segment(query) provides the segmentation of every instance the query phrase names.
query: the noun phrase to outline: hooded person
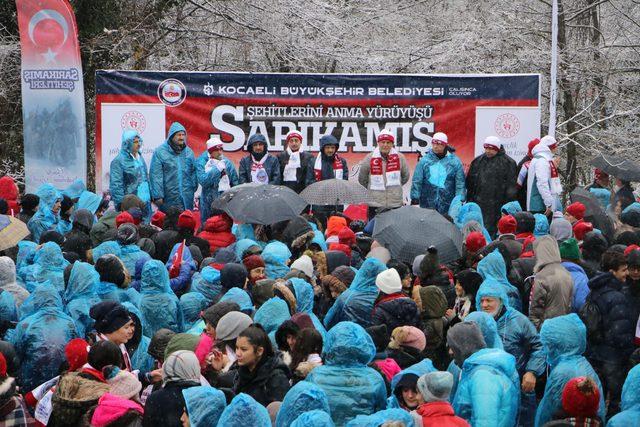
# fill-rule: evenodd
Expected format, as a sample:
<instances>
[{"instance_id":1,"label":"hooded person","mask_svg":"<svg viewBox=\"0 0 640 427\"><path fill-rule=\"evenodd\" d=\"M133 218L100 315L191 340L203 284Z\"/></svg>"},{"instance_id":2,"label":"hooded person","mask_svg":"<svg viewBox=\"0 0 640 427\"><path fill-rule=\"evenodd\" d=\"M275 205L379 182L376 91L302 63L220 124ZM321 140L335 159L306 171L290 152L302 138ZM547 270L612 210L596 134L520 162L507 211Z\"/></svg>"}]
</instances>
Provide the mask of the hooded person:
<instances>
[{"instance_id":1,"label":"hooded person","mask_svg":"<svg viewBox=\"0 0 640 427\"><path fill-rule=\"evenodd\" d=\"M427 252L420 262L419 265L419 273L418 277L420 286L428 286L433 285L438 287L444 294L447 300L447 307L453 307L456 297L455 289L453 283L452 276L446 266L439 263L438 250L433 245L427 249Z\"/></svg>"},{"instance_id":2,"label":"hooded person","mask_svg":"<svg viewBox=\"0 0 640 427\"><path fill-rule=\"evenodd\" d=\"M289 304L282 299L276 296L265 302L256 312L254 316L254 322L260 324L264 329L271 339L274 344L275 342L275 335L280 325L291 317Z\"/></svg>"},{"instance_id":3,"label":"hooded person","mask_svg":"<svg viewBox=\"0 0 640 427\"><path fill-rule=\"evenodd\" d=\"M13 178L8 175L4 175L6 176L0 177L0 199L4 199L7 204L7 211L6 215L13 216L18 216L20 209L20 205L18 201L19 190Z\"/></svg>"},{"instance_id":4,"label":"hooded person","mask_svg":"<svg viewBox=\"0 0 640 427\"><path fill-rule=\"evenodd\" d=\"M134 194L144 203L146 208L145 217L148 220L151 216L151 200L148 171L147 165L141 153L143 139L136 130L130 129L123 131L120 152L111 162L110 166L109 185L109 190L116 209L120 211L120 205L125 195Z\"/></svg>"},{"instance_id":5,"label":"hooded person","mask_svg":"<svg viewBox=\"0 0 640 427\"><path fill-rule=\"evenodd\" d=\"M305 151L305 147L303 143L303 135L294 128L285 136L286 149L277 155L283 185L299 193L315 181L313 166L314 159L312 154Z\"/></svg>"},{"instance_id":6,"label":"hooded person","mask_svg":"<svg viewBox=\"0 0 640 427\"><path fill-rule=\"evenodd\" d=\"M540 339L547 357L548 366L549 370L543 397L539 404L536 414L535 425L540 426L553 419L556 413L561 409L563 389L568 381L575 377L586 376L594 379L598 386L600 397L598 415L603 421L605 412L603 389L599 378L591 365L583 355L586 349L586 328L576 313L548 319L542 326L540 333Z\"/></svg>"},{"instance_id":7,"label":"hooded person","mask_svg":"<svg viewBox=\"0 0 640 427\"><path fill-rule=\"evenodd\" d=\"M248 256L253 255L260 255L262 251L262 247L254 240L244 238L237 241L234 248L236 257L240 262Z\"/></svg>"},{"instance_id":8,"label":"hooded person","mask_svg":"<svg viewBox=\"0 0 640 427\"><path fill-rule=\"evenodd\" d=\"M522 243L517 241L515 237L517 226L517 222L512 215L503 215L498 222L498 241L502 243L507 247L512 259L518 258L522 252Z\"/></svg>"},{"instance_id":9,"label":"hooded person","mask_svg":"<svg viewBox=\"0 0 640 427\"><path fill-rule=\"evenodd\" d=\"M421 328L422 324L418 307L414 301L402 292L402 282L397 270L390 268L378 274L376 277L375 283L380 292L374 303L373 312L371 318L371 325L385 324L388 328L392 330L400 326L413 326Z\"/></svg>"},{"instance_id":10,"label":"hooded person","mask_svg":"<svg viewBox=\"0 0 640 427\"><path fill-rule=\"evenodd\" d=\"M499 250L496 249L484 258L478 263L477 270L484 280L485 281L490 279L499 283L503 286L508 297L508 305L519 311L522 309L522 304L520 294L517 288L510 283L507 277L507 273L505 261ZM476 309L478 309L478 305L476 305Z\"/></svg>"},{"instance_id":11,"label":"hooded person","mask_svg":"<svg viewBox=\"0 0 640 427\"><path fill-rule=\"evenodd\" d=\"M144 335L152 337L155 332L162 328L166 328L176 332L181 332L183 327L183 318L178 299L171 289L170 284L168 271L160 261L152 260L145 264L142 274L142 283L141 292L142 300L140 307L143 318ZM158 307L164 308L158 311Z\"/></svg>"},{"instance_id":12,"label":"hooded person","mask_svg":"<svg viewBox=\"0 0 640 427\"><path fill-rule=\"evenodd\" d=\"M426 338L426 342L424 354L431 359L438 368L444 369L449 359L445 346L445 328L446 324L445 317L448 307L446 298L442 290L435 286L426 286L420 288L418 294L420 298L421 310L422 330Z\"/></svg>"},{"instance_id":13,"label":"hooded person","mask_svg":"<svg viewBox=\"0 0 640 427\"><path fill-rule=\"evenodd\" d=\"M154 358L148 353L151 341L150 337L143 335L142 315L139 308L128 302L122 304L129 314L134 326L133 336L129 339L125 345L126 350L131 362L131 367L133 371L137 370L141 373L138 375L150 382L150 372L154 370L156 366Z\"/></svg>"},{"instance_id":14,"label":"hooded person","mask_svg":"<svg viewBox=\"0 0 640 427\"><path fill-rule=\"evenodd\" d=\"M352 322L340 322L327 333L323 350L324 365L315 367L306 378L307 382L318 385L327 395L332 417L336 425L343 425L358 415L369 415L386 408L386 391L384 381L378 372L366 365L372 361L376 351L372 339L362 327Z\"/></svg>"},{"instance_id":15,"label":"hooded person","mask_svg":"<svg viewBox=\"0 0 640 427\"><path fill-rule=\"evenodd\" d=\"M130 277L126 268L119 258L112 254L108 254L102 256L95 261L94 267L100 276L100 282L95 289L96 295L103 301L130 302L139 307L141 297L140 293L129 286Z\"/></svg>"},{"instance_id":16,"label":"hooded person","mask_svg":"<svg viewBox=\"0 0 640 427\"><path fill-rule=\"evenodd\" d=\"M559 249L562 260L562 265L571 275L573 282L573 296L571 308L573 312L578 313L584 304L589 293L588 280L586 273L580 264L580 252L578 244L575 238L571 237L559 243Z\"/></svg>"},{"instance_id":17,"label":"hooded person","mask_svg":"<svg viewBox=\"0 0 640 427\"><path fill-rule=\"evenodd\" d=\"M89 258L89 254L93 246L90 236L90 231L94 223L94 215L88 209L80 209L73 212L72 229L64 235L65 240L62 246L64 252L73 252L77 254L82 262L86 262Z\"/></svg>"},{"instance_id":18,"label":"hooded person","mask_svg":"<svg viewBox=\"0 0 640 427\"><path fill-rule=\"evenodd\" d=\"M197 269L197 262L192 255L191 248L185 245L181 251L182 243L178 243L173 247L165 266L170 275L170 289L179 297L186 292L187 292L192 281L192 278ZM179 258L181 252L181 258Z\"/></svg>"},{"instance_id":19,"label":"hooded person","mask_svg":"<svg viewBox=\"0 0 640 427\"><path fill-rule=\"evenodd\" d=\"M592 378L582 376L574 378L568 381L562 392L562 410L554 417L554 421L550 421L544 425L547 427L567 425L600 426L605 424L599 420L597 415L600 397L598 386Z\"/></svg>"},{"instance_id":20,"label":"hooded person","mask_svg":"<svg viewBox=\"0 0 640 427\"><path fill-rule=\"evenodd\" d=\"M559 210L561 205L559 197L562 192L562 186L560 180L556 163L554 159L554 154L559 144L554 137L547 135L542 138L539 143L532 150L533 158L530 164L529 171L527 178L527 210L531 212L548 213Z\"/></svg>"},{"instance_id":21,"label":"hooded person","mask_svg":"<svg viewBox=\"0 0 640 427\"><path fill-rule=\"evenodd\" d=\"M203 229L197 236L207 241L210 247L210 254L215 254L218 249L226 248L236 242L236 236L231 231L233 220L226 214L222 214L210 217L204 222Z\"/></svg>"},{"instance_id":22,"label":"hooded person","mask_svg":"<svg viewBox=\"0 0 640 427\"><path fill-rule=\"evenodd\" d=\"M238 263L229 263L224 266L220 272L220 283L222 290L221 292L224 293L235 287L244 289L249 277L249 272L245 266L245 265ZM250 264L251 267L254 264Z\"/></svg>"},{"instance_id":23,"label":"hooded person","mask_svg":"<svg viewBox=\"0 0 640 427\"><path fill-rule=\"evenodd\" d=\"M72 201L67 196L63 195L60 205L60 210L59 214L60 218L58 223L56 227L56 231L63 235L70 231L72 226L71 221L71 216L74 210L74 205Z\"/></svg>"},{"instance_id":24,"label":"hooded person","mask_svg":"<svg viewBox=\"0 0 640 427\"><path fill-rule=\"evenodd\" d=\"M318 181L330 179L341 179L348 180L349 176L349 171L346 159L345 159L337 154L339 147L339 142L333 135L330 134L320 137L320 152L316 158L313 166L315 181Z\"/></svg>"},{"instance_id":25,"label":"hooded person","mask_svg":"<svg viewBox=\"0 0 640 427\"><path fill-rule=\"evenodd\" d=\"M241 311L249 315L252 315L254 311L254 306L252 302L251 298L248 293L244 290L236 287L229 290L220 298L219 302L229 301L236 302L239 306Z\"/></svg>"},{"instance_id":26,"label":"hooded person","mask_svg":"<svg viewBox=\"0 0 640 427\"><path fill-rule=\"evenodd\" d=\"M73 264L68 282L63 297L65 305L65 311L74 320L78 334L82 337L86 336L93 328L94 321L89 314L91 308L101 301L95 294L95 290L100 282L100 277L91 264L81 262L77 262Z\"/></svg>"},{"instance_id":27,"label":"hooded person","mask_svg":"<svg viewBox=\"0 0 640 427\"><path fill-rule=\"evenodd\" d=\"M29 292L17 283L17 278L16 273L17 269L13 260L9 257L5 256L0 256L0 289L3 293L5 292L11 294L15 303L16 308L19 308L27 297L29 296Z\"/></svg>"},{"instance_id":28,"label":"hooded person","mask_svg":"<svg viewBox=\"0 0 640 427\"><path fill-rule=\"evenodd\" d=\"M453 386L454 380L453 375L448 372L435 371L424 374L418 379L417 385L418 391L422 396L423 403L418 407L417 412L422 418L422 427L438 427L442 426L451 427L468 427L469 425L465 420L455 415L453 408L448 401Z\"/></svg>"},{"instance_id":29,"label":"hooded person","mask_svg":"<svg viewBox=\"0 0 640 427\"><path fill-rule=\"evenodd\" d=\"M136 262L140 259L150 260L151 258L147 253L141 250L137 243L139 239L138 231L135 225L131 224L122 224L117 230L117 241L121 246L121 254L120 258L127 270L130 276L134 276Z\"/></svg>"},{"instance_id":30,"label":"hooded person","mask_svg":"<svg viewBox=\"0 0 640 427\"><path fill-rule=\"evenodd\" d=\"M437 371L430 359L426 358L425 359L403 370L394 376L391 382L391 394L387 401L387 408L400 408L410 412L416 410L420 404L419 400L417 384L419 377L428 373Z\"/></svg>"},{"instance_id":31,"label":"hooded person","mask_svg":"<svg viewBox=\"0 0 640 427\"><path fill-rule=\"evenodd\" d=\"M640 415L640 365L637 365L630 370L624 383L621 396L621 412L611 417L606 426L617 427L631 426L638 422Z\"/></svg>"},{"instance_id":32,"label":"hooded person","mask_svg":"<svg viewBox=\"0 0 640 427\"><path fill-rule=\"evenodd\" d=\"M89 234L93 245L97 246L102 243L107 241L116 239L116 218L119 213L114 210L109 210L102 215L93 225Z\"/></svg>"},{"instance_id":33,"label":"hooded person","mask_svg":"<svg viewBox=\"0 0 640 427\"><path fill-rule=\"evenodd\" d=\"M284 278L290 271L288 265L292 254L288 247L284 243L277 241L273 241L265 246L262 252L261 256L265 263L265 273L267 278L272 279L277 279Z\"/></svg>"},{"instance_id":34,"label":"hooded person","mask_svg":"<svg viewBox=\"0 0 640 427\"><path fill-rule=\"evenodd\" d=\"M534 237L538 238L549 234L549 223L547 218L544 214L536 213L534 216L535 220Z\"/></svg>"},{"instance_id":35,"label":"hooded person","mask_svg":"<svg viewBox=\"0 0 640 427\"><path fill-rule=\"evenodd\" d=\"M272 423L269 413L265 407L260 404L248 394L240 393L234 397L230 403L224 410L218 422L218 427L236 425L259 427L271 427Z\"/></svg>"},{"instance_id":36,"label":"hooded person","mask_svg":"<svg viewBox=\"0 0 640 427\"><path fill-rule=\"evenodd\" d=\"M205 299L207 306L211 305L218 300L222 292L221 279L221 273L215 268L208 266L203 268L200 272L196 272L193 276L192 279L190 292L196 292L202 295Z\"/></svg>"},{"instance_id":37,"label":"hooded person","mask_svg":"<svg viewBox=\"0 0 640 427\"><path fill-rule=\"evenodd\" d=\"M596 276L600 272L601 266L600 266L602 257L606 250L608 249L609 245L606 238L600 233L593 231L586 234L582 243L581 251L582 259L582 266L590 279Z\"/></svg>"},{"instance_id":38,"label":"hooded person","mask_svg":"<svg viewBox=\"0 0 640 427\"><path fill-rule=\"evenodd\" d=\"M204 386L186 388L181 391L185 402L185 414L181 419L184 425L185 415L187 418L190 426L199 427L216 426L226 406L225 393L212 387Z\"/></svg>"},{"instance_id":39,"label":"hooded person","mask_svg":"<svg viewBox=\"0 0 640 427\"><path fill-rule=\"evenodd\" d=\"M200 314L207 306L207 299L201 294L197 292L189 292L182 295L179 300L182 313L183 313L183 329L186 331L190 330L200 319Z\"/></svg>"},{"instance_id":40,"label":"hooded person","mask_svg":"<svg viewBox=\"0 0 640 427\"><path fill-rule=\"evenodd\" d=\"M24 278L27 290L33 293L33 289L43 283L47 282L59 292L64 292L64 281L63 274L64 270L70 263L65 260L59 245L53 242L48 242L43 245L35 252L33 265L26 270Z\"/></svg>"},{"instance_id":41,"label":"hooded person","mask_svg":"<svg viewBox=\"0 0 640 427\"><path fill-rule=\"evenodd\" d=\"M378 294L378 289L374 283L378 274L387 269L383 263L374 258L369 258L362 264L349 288L338 296L336 300L327 313L324 319L324 324L327 330L331 329L335 324L344 321L352 321L359 324L364 327L370 326L373 307Z\"/></svg>"},{"instance_id":42,"label":"hooded person","mask_svg":"<svg viewBox=\"0 0 640 427\"><path fill-rule=\"evenodd\" d=\"M247 142L246 150L249 154L241 159L239 165L239 183L243 184L249 183L281 185L280 165L278 159L274 156L268 153L268 145L267 140L264 135L256 133L250 136Z\"/></svg>"},{"instance_id":43,"label":"hooded person","mask_svg":"<svg viewBox=\"0 0 640 427\"><path fill-rule=\"evenodd\" d=\"M413 174L410 194L411 204L418 204L423 208L429 208L437 210L441 214L447 213L456 196L460 201L464 200L465 184L465 177L462 163L458 157L454 154L455 150L449 144L447 135L441 132L437 132L433 135L431 148L421 158L417 165Z\"/></svg>"},{"instance_id":44,"label":"hooded person","mask_svg":"<svg viewBox=\"0 0 640 427\"><path fill-rule=\"evenodd\" d=\"M320 333L323 338L326 336L326 330L321 322L313 312L314 300L314 291L312 285L302 279L296 278L291 278L290 281L293 287L297 304L297 312L306 314L311 318L314 328Z\"/></svg>"},{"instance_id":45,"label":"hooded person","mask_svg":"<svg viewBox=\"0 0 640 427\"><path fill-rule=\"evenodd\" d=\"M549 228L549 232L559 243L563 242L568 239L573 237L573 231L571 223L567 219L562 216L557 216L557 218L555 213Z\"/></svg>"},{"instance_id":46,"label":"hooded person","mask_svg":"<svg viewBox=\"0 0 640 427\"><path fill-rule=\"evenodd\" d=\"M51 184L42 184L35 193L39 198L38 211L33 215L27 224L32 240L36 242L40 242L40 236L47 230L55 229L60 219L59 214L61 205L62 197L61 193Z\"/></svg>"},{"instance_id":47,"label":"hooded person","mask_svg":"<svg viewBox=\"0 0 640 427\"><path fill-rule=\"evenodd\" d=\"M301 415L306 412L314 410L319 410L328 413L330 412L328 397L324 390L317 385L305 381L301 381L292 387L286 394L278 412L275 423L275 427L288 427Z\"/></svg>"},{"instance_id":48,"label":"hooded person","mask_svg":"<svg viewBox=\"0 0 640 427\"><path fill-rule=\"evenodd\" d=\"M456 365L461 366L462 370L453 405L456 414L473 425L514 426L518 416L519 396L515 358L501 349L487 348L479 326L471 322L464 322L454 325L447 334L447 342L453 354Z\"/></svg>"},{"instance_id":49,"label":"hooded person","mask_svg":"<svg viewBox=\"0 0 640 427\"><path fill-rule=\"evenodd\" d=\"M165 142L154 150L150 167L150 192L152 200L165 214L170 206L174 206L184 209L193 209L194 195L198 185L196 177L195 157L193 151L187 144L187 131L181 123L173 122L170 127Z\"/></svg>"}]
</instances>

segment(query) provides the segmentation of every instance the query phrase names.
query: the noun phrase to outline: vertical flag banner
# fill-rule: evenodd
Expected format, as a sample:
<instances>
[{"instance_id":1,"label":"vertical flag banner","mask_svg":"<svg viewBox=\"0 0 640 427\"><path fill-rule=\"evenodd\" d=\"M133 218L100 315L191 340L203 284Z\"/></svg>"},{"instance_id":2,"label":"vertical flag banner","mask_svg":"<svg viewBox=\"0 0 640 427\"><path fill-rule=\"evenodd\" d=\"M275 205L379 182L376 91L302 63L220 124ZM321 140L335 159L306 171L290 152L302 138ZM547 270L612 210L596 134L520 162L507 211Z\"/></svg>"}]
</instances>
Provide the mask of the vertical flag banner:
<instances>
[{"instance_id":1,"label":"vertical flag banner","mask_svg":"<svg viewBox=\"0 0 640 427\"><path fill-rule=\"evenodd\" d=\"M16 0L22 57L22 73L21 77L25 166L25 179L27 191L34 191L40 184L48 182L59 188L64 188L77 178L86 180L86 131L83 80L75 17L68 0Z\"/></svg>"}]
</instances>

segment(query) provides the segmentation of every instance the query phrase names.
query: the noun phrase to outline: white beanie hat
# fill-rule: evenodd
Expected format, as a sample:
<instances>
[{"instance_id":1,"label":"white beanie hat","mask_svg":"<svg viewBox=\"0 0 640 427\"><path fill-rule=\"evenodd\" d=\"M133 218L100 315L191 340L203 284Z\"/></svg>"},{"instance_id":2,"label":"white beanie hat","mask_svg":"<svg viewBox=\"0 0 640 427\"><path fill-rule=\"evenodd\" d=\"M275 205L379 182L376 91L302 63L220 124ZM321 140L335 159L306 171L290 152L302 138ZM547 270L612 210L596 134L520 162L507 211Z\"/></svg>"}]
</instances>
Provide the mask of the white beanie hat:
<instances>
[{"instance_id":1,"label":"white beanie hat","mask_svg":"<svg viewBox=\"0 0 640 427\"><path fill-rule=\"evenodd\" d=\"M487 146L494 148L497 150L499 150L502 144L501 143L499 138L495 136L489 136L487 137L486 137L483 144L484 148L487 148Z\"/></svg>"},{"instance_id":2,"label":"white beanie hat","mask_svg":"<svg viewBox=\"0 0 640 427\"><path fill-rule=\"evenodd\" d=\"M386 128L381 131L377 137L377 142L384 141L389 141L393 143L395 142L395 138L393 134L390 129Z\"/></svg>"},{"instance_id":3,"label":"white beanie hat","mask_svg":"<svg viewBox=\"0 0 640 427\"><path fill-rule=\"evenodd\" d=\"M399 292L402 290L402 282L400 277L396 269L390 268L378 274L375 281L376 285L380 291L386 294L391 294Z\"/></svg>"},{"instance_id":4,"label":"white beanie hat","mask_svg":"<svg viewBox=\"0 0 640 427\"><path fill-rule=\"evenodd\" d=\"M547 136L542 137L540 141L540 144L549 147L550 149L556 147L558 143L554 137L549 135L545 135Z\"/></svg>"},{"instance_id":5,"label":"white beanie hat","mask_svg":"<svg viewBox=\"0 0 640 427\"><path fill-rule=\"evenodd\" d=\"M290 268L298 270L304 273L307 277L312 278L314 275L314 271L312 259L307 255L303 255L297 259L291 264Z\"/></svg>"},{"instance_id":6,"label":"white beanie hat","mask_svg":"<svg viewBox=\"0 0 640 427\"><path fill-rule=\"evenodd\" d=\"M422 394L424 401L428 403L440 401L447 401L453 386L453 376L450 372L444 371L435 371L423 375L418 379L417 384L418 391Z\"/></svg>"},{"instance_id":7,"label":"white beanie hat","mask_svg":"<svg viewBox=\"0 0 640 427\"><path fill-rule=\"evenodd\" d=\"M433 135L432 140L432 144L436 143L434 144L448 145L448 138L446 134L442 132L437 132Z\"/></svg>"},{"instance_id":8,"label":"white beanie hat","mask_svg":"<svg viewBox=\"0 0 640 427\"><path fill-rule=\"evenodd\" d=\"M223 147L223 143L218 135L213 135L206 143L206 147L208 151L214 148L219 147Z\"/></svg>"}]
</instances>

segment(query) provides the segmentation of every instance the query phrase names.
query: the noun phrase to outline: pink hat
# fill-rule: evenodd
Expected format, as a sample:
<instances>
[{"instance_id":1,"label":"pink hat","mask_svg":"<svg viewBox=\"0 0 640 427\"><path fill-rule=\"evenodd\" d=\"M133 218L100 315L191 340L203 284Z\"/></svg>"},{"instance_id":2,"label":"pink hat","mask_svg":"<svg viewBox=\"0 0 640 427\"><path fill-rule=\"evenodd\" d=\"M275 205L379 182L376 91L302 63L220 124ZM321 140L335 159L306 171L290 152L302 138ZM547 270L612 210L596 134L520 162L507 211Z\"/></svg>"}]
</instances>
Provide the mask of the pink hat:
<instances>
[{"instance_id":1,"label":"pink hat","mask_svg":"<svg viewBox=\"0 0 640 427\"><path fill-rule=\"evenodd\" d=\"M426 346L426 338L423 332L418 328L411 326L402 326L394 329L392 333L390 347L393 348L398 348L398 346L403 346L415 348L419 351L423 351Z\"/></svg>"}]
</instances>

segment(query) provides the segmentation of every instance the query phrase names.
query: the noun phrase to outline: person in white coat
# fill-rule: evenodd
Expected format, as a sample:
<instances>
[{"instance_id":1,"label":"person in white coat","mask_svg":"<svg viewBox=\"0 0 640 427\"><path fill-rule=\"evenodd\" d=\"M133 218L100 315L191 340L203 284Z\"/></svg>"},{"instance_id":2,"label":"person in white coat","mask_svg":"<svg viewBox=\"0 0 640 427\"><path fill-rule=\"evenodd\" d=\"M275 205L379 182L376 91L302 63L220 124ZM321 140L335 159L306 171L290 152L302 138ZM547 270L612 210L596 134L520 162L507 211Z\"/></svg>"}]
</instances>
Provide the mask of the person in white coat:
<instances>
[{"instance_id":1,"label":"person in white coat","mask_svg":"<svg viewBox=\"0 0 640 427\"><path fill-rule=\"evenodd\" d=\"M543 213L548 216L554 211L561 209L559 197L562 192L562 188L554 155L557 148L558 144L554 137L547 135L542 138L540 142L532 150L533 158L530 164L527 182L527 210L536 213Z\"/></svg>"}]
</instances>

